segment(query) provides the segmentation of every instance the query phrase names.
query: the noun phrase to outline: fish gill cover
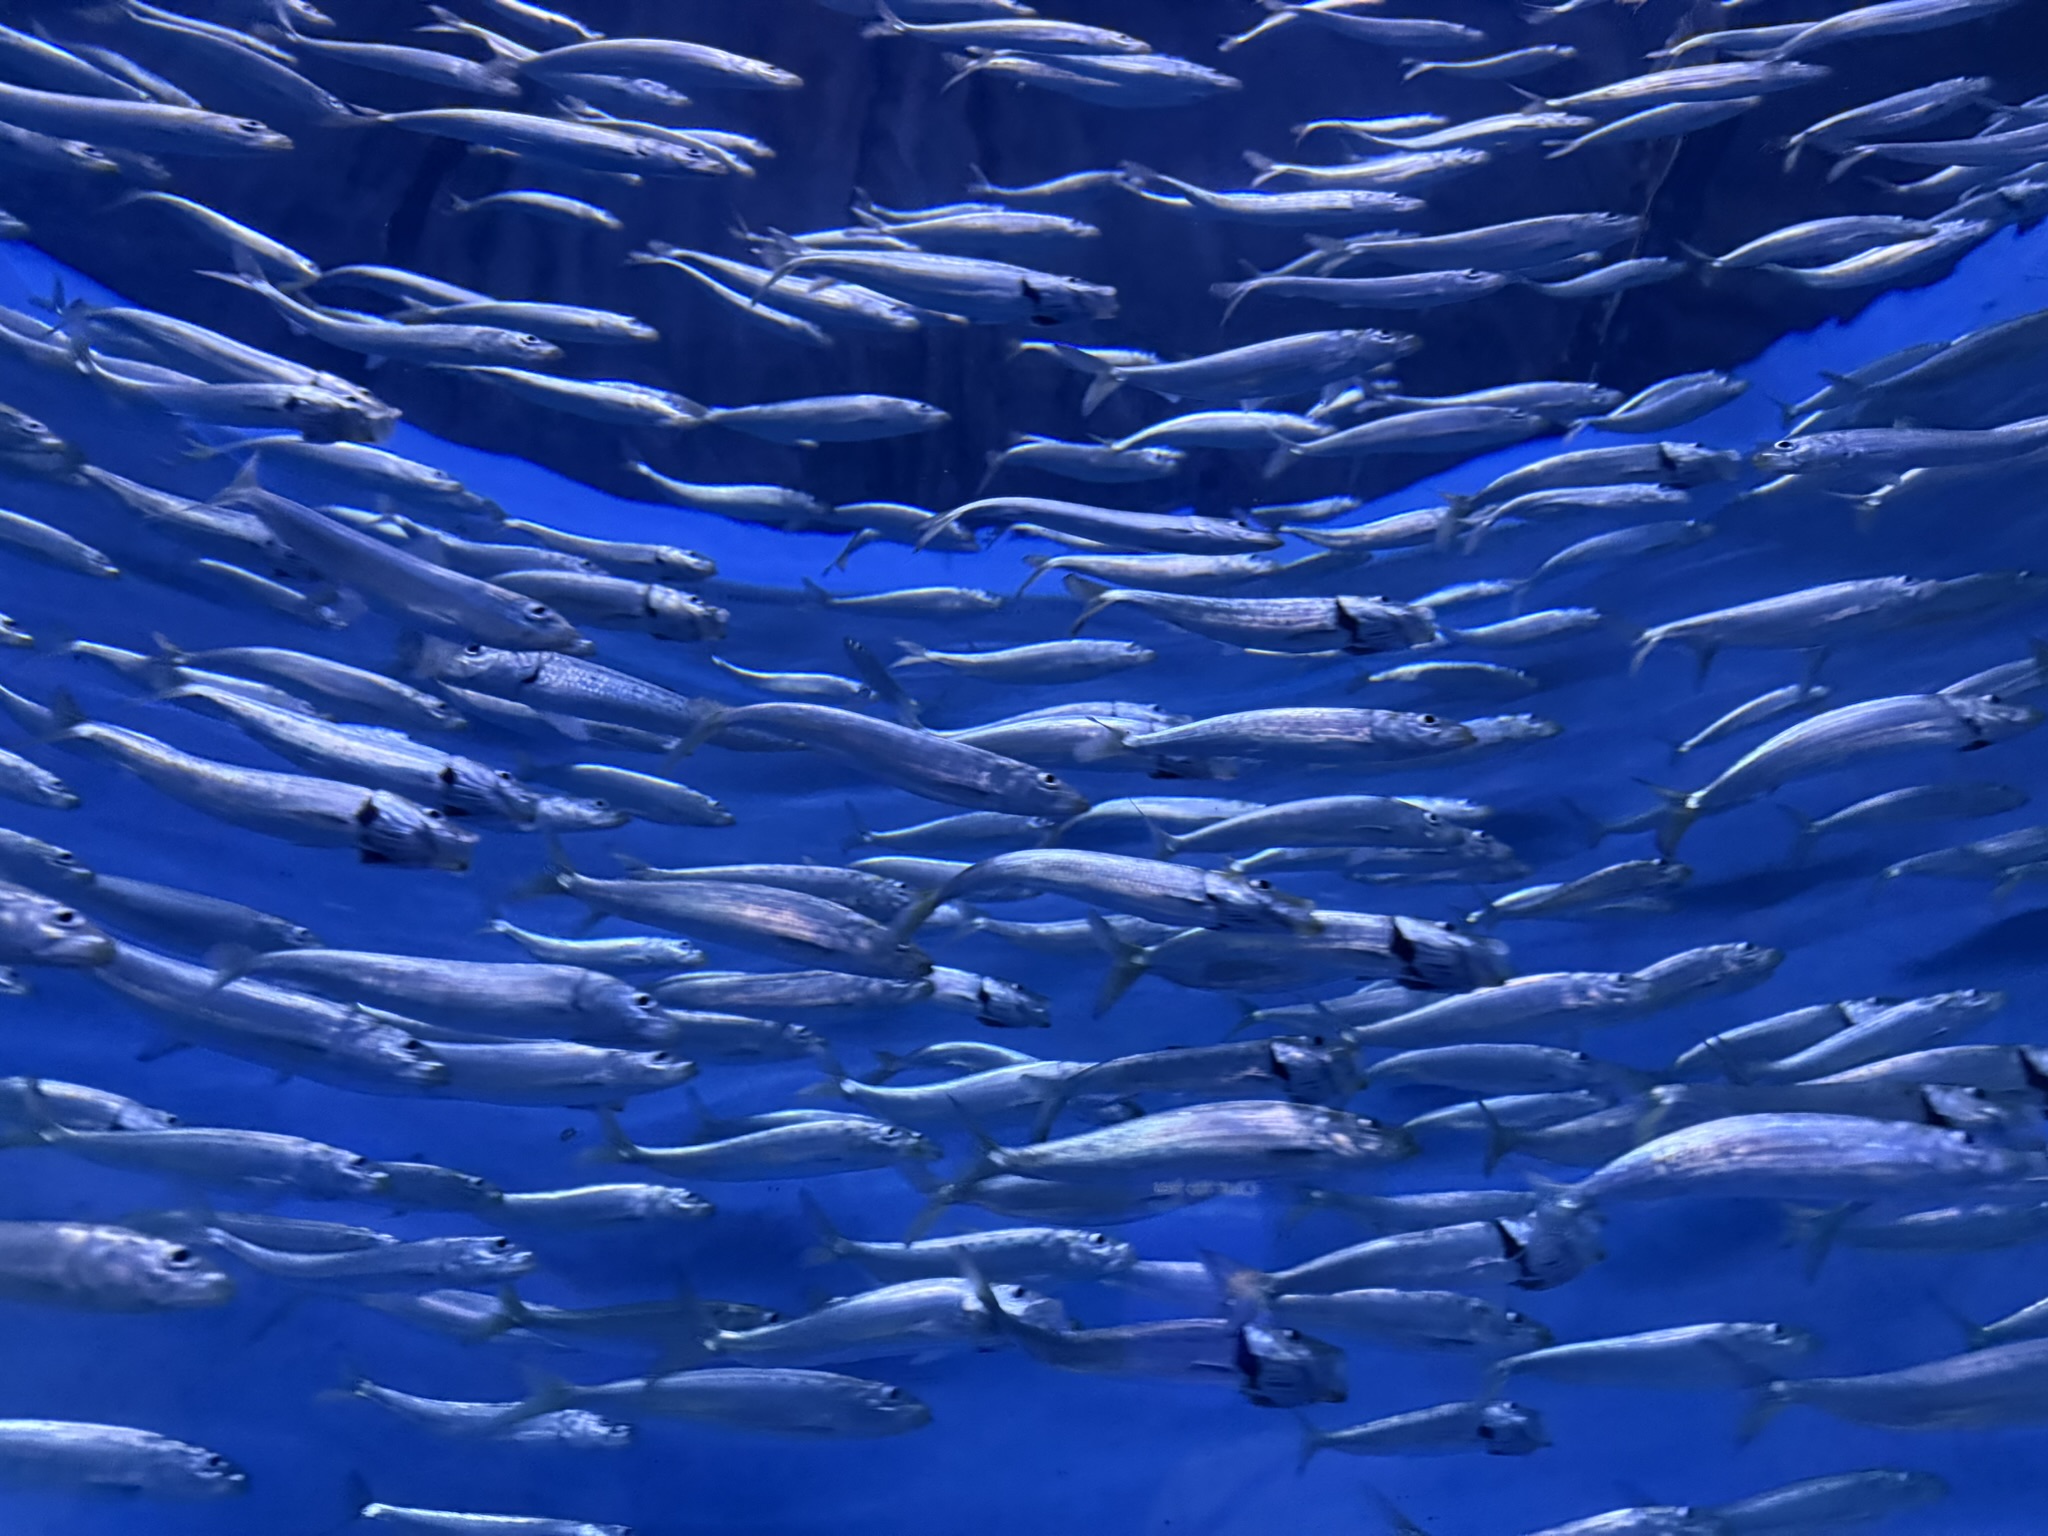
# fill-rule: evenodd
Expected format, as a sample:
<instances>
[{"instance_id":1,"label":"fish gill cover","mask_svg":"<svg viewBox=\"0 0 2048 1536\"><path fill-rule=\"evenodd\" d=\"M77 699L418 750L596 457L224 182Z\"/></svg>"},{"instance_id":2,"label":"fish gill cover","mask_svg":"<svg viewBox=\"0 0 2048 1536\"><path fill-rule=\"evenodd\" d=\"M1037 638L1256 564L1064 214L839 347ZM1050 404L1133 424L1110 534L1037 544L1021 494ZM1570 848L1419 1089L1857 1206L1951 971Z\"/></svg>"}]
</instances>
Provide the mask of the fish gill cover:
<instances>
[{"instance_id":1,"label":"fish gill cover","mask_svg":"<svg viewBox=\"0 0 2048 1536\"><path fill-rule=\"evenodd\" d=\"M7 1045L0 1057L0 1529L50 1536L235 1533L1247 1532L2027 1532L2040 1528L2031 1450L2048 1410L2048 1312L2027 1244L2048 1239L2039 909L2048 328L2034 218L2048 203L2048 38L2037 0L1503 5L1107 3L1055 18L1003 0L672 5L39 2L6 5L0 40L0 298L0 940Z\"/></svg>"}]
</instances>

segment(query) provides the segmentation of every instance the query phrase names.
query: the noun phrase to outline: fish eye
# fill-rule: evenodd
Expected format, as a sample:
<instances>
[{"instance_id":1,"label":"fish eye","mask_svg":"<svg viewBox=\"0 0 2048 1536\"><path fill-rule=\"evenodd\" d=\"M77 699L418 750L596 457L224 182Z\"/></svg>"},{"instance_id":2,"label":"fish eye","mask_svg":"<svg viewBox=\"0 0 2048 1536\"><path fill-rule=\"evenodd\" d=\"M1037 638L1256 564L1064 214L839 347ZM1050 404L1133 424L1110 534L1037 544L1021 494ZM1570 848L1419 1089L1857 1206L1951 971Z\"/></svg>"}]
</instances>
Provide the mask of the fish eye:
<instances>
[{"instance_id":1,"label":"fish eye","mask_svg":"<svg viewBox=\"0 0 2048 1536\"><path fill-rule=\"evenodd\" d=\"M444 814L440 810L430 808L425 810L424 814L427 819L434 821L445 820Z\"/></svg>"},{"instance_id":2,"label":"fish eye","mask_svg":"<svg viewBox=\"0 0 2048 1536\"><path fill-rule=\"evenodd\" d=\"M164 1255L165 1261L172 1265L181 1265L190 1263L193 1259L193 1254L188 1248L178 1247L170 1250Z\"/></svg>"},{"instance_id":3,"label":"fish eye","mask_svg":"<svg viewBox=\"0 0 2048 1536\"><path fill-rule=\"evenodd\" d=\"M634 994L631 1000L634 1007L643 1008L655 1006L656 999L651 995L643 992Z\"/></svg>"},{"instance_id":4,"label":"fish eye","mask_svg":"<svg viewBox=\"0 0 2048 1536\"><path fill-rule=\"evenodd\" d=\"M1790 439L1786 439L1777 441L1772 447L1779 450L1791 450L1798 446L1796 440Z\"/></svg>"},{"instance_id":5,"label":"fish eye","mask_svg":"<svg viewBox=\"0 0 2048 1536\"><path fill-rule=\"evenodd\" d=\"M217 1453L207 1455L204 1464L207 1468L224 1469L230 1465L227 1458Z\"/></svg>"},{"instance_id":6,"label":"fish eye","mask_svg":"<svg viewBox=\"0 0 2048 1536\"><path fill-rule=\"evenodd\" d=\"M479 643L472 642L464 646L463 653L469 656L480 656L484 654L486 648Z\"/></svg>"},{"instance_id":7,"label":"fish eye","mask_svg":"<svg viewBox=\"0 0 2048 1536\"><path fill-rule=\"evenodd\" d=\"M345 1158L344 1165L353 1170L373 1170L373 1165L370 1159L364 1156L352 1153Z\"/></svg>"},{"instance_id":8,"label":"fish eye","mask_svg":"<svg viewBox=\"0 0 2048 1536\"><path fill-rule=\"evenodd\" d=\"M491 1240L488 1246L495 1252L506 1252L512 1247L509 1237L500 1236Z\"/></svg>"},{"instance_id":9,"label":"fish eye","mask_svg":"<svg viewBox=\"0 0 2048 1536\"><path fill-rule=\"evenodd\" d=\"M501 781L508 784L516 782L513 775L509 772L504 770L497 770L495 773L496 778Z\"/></svg>"},{"instance_id":10,"label":"fish eye","mask_svg":"<svg viewBox=\"0 0 2048 1536\"><path fill-rule=\"evenodd\" d=\"M69 908L58 910L51 914L51 921L56 924L66 926L73 925L80 921L79 913Z\"/></svg>"},{"instance_id":11,"label":"fish eye","mask_svg":"<svg viewBox=\"0 0 2048 1536\"><path fill-rule=\"evenodd\" d=\"M892 1385L884 1388L880 1394L882 1400L892 1402L904 1400L905 1394L901 1388Z\"/></svg>"},{"instance_id":12,"label":"fish eye","mask_svg":"<svg viewBox=\"0 0 2048 1536\"><path fill-rule=\"evenodd\" d=\"M260 120L250 119L242 119L236 121L236 126L243 131L268 135L271 131L268 125Z\"/></svg>"},{"instance_id":13,"label":"fish eye","mask_svg":"<svg viewBox=\"0 0 2048 1536\"><path fill-rule=\"evenodd\" d=\"M656 1051L649 1054L648 1059L651 1064L658 1065L668 1065L675 1060L671 1053L664 1051Z\"/></svg>"},{"instance_id":14,"label":"fish eye","mask_svg":"<svg viewBox=\"0 0 2048 1536\"><path fill-rule=\"evenodd\" d=\"M1433 726L1441 723L1440 718L1432 714L1423 714L1419 718L1421 724Z\"/></svg>"},{"instance_id":15,"label":"fish eye","mask_svg":"<svg viewBox=\"0 0 2048 1536\"><path fill-rule=\"evenodd\" d=\"M1049 772L1039 775L1040 782L1043 784L1056 786L1060 782L1057 775Z\"/></svg>"},{"instance_id":16,"label":"fish eye","mask_svg":"<svg viewBox=\"0 0 2048 1536\"><path fill-rule=\"evenodd\" d=\"M72 864L76 862L75 856L71 851L63 849L52 849L49 855L50 861L57 864Z\"/></svg>"},{"instance_id":17,"label":"fish eye","mask_svg":"<svg viewBox=\"0 0 2048 1536\"><path fill-rule=\"evenodd\" d=\"M1251 889L1261 891L1270 891L1272 886L1270 881L1255 878L1247 882Z\"/></svg>"}]
</instances>

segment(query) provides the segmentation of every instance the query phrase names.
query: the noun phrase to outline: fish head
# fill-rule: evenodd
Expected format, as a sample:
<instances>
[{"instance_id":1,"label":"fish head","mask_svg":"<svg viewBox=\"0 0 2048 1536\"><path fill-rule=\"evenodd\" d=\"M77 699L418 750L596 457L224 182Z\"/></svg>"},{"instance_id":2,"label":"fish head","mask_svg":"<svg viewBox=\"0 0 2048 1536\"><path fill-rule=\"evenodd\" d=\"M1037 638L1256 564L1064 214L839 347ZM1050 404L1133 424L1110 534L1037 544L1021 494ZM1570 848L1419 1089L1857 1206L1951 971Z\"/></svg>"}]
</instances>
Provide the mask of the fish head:
<instances>
[{"instance_id":1,"label":"fish head","mask_svg":"<svg viewBox=\"0 0 2048 1536\"><path fill-rule=\"evenodd\" d=\"M11 616L0 614L0 646L19 649L32 648L35 643L34 636L23 630Z\"/></svg>"},{"instance_id":2,"label":"fish head","mask_svg":"<svg viewBox=\"0 0 2048 1536\"><path fill-rule=\"evenodd\" d=\"M655 622L652 631L657 637L689 641L721 639L725 636L730 618L729 611L703 602L687 593L651 583L647 589L647 611Z\"/></svg>"},{"instance_id":3,"label":"fish head","mask_svg":"<svg viewBox=\"0 0 2048 1536\"><path fill-rule=\"evenodd\" d=\"M713 1203L686 1189L674 1187L648 1185L641 1187L633 1204L635 1214L642 1219L657 1220L699 1220L714 1214L715 1208Z\"/></svg>"},{"instance_id":4,"label":"fish head","mask_svg":"<svg viewBox=\"0 0 2048 1536\"><path fill-rule=\"evenodd\" d=\"M236 1292L233 1278L183 1243L126 1233L116 1240L95 1243L87 1260L90 1287L113 1296L138 1298L145 1306L157 1308L197 1308L225 1305Z\"/></svg>"},{"instance_id":5,"label":"fish head","mask_svg":"<svg viewBox=\"0 0 2048 1536\"><path fill-rule=\"evenodd\" d=\"M319 936L305 926L279 919L264 921L260 926L265 948L273 949L325 948Z\"/></svg>"},{"instance_id":6,"label":"fish head","mask_svg":"<svg viewBox=\"0 0 2048 1536\"><path fill-rule=\"evenodd\" d=\"M533 599L521 605L512 618L512 627L518 631L521 643L536 650L558 652L571 655L590 655L596 650L595 645L580 634L570 622L545 603Z\"/></svg>"},{"instance_id":7,"label":"fish head","mask_svg":"<svg viewBox=\"0 0 2048 1536\"><path fill-rule=\"evenodd\" d=\"M441 637L414 632L402 638L397 655L398 666L411 676L448 682L483 691L509 690L531 677L542 663L539 653L501 650L473 642L466 644Z\"/></svg>"},{"instance_id":8,"label":"fish head","mask_svg":"<svg viewBox=\"0 0 2048 1536\"><path fill-rule=\"evenodd\" d=\"M241 150L260 153L278 153L291 151L295 145L289 137L257 119L241 118L237 119L221 119L216 125L227 139Z\"/></svg>"},{"instance_id":9,"label":"fish head","mask_svg":"<svg viewBox=\"0 0 2048 1536\"><path fill-rule=\"evenodd\" d=\"M606 1080L645 1091L676 1086L691 1080L697 1075L697 1063L667 1050L639 1051L614 1050L607 1053Z\"/></svg>"},{"instance_id":10,"label":"fish head","mask_svg":"<svg viewBox=\"0 0 2048 1536\"><path fill-rule=\"evenodd\" d=\"M1781 1356L1797 1356L1812 1352L1817 1346L1817 1338L1807 1330L1783 1324L1754 1325L1749 1341L1759 1356L1766 1359Z\"/></svg>"},{"instance_id":11,"label":"fish head","mask_svg":"<svg viewBox=\"0 0 2048 1536\"><path fill-rule=\"evenodd\" d=\"M861 1406L873 1416L888 1421L897 1433L927 1426L933 1418L929 1406L902 1388L877 1382L864 1384L859 1394Z\"/></svg>"},{"instance_id":12,"label":"fish head","mask_svg":"<svg viewBox=\"0 0 2048 1536\"><path fill-rule=\"evenodd\" d=\"M1513 1283L1523 1289L1550 1289L1569 1281L1604 1257L1598 1219L1590 1207L1568 1195L1542 1202L1528 1218L1502 1220L1496 1224L1511 1249L1510 1257L1522 1273Z\"/></svg>"},{"instance_id":13,"label":"fish head","mask_svg":"<svg viewBox=\"0 0 2048 1536\"><path fill-rule=\"evenodd\" d=\"M1491 1336L1491 1342L1503 1348L1519 1353L1550 1347L1556 1341L1553 1332L1545 1325L1518 1312L1507 1310L1498 1314Z\"/></svg>"},{"instance_id":14,"label":"fish head","mask_svg":"<svg viewBox=\"0 0 2048 1536\"><path fill-rule=\"evenodd\" d=\"M1457 991L1498 984L1507 980L1509 951L1504 942L1486 935L1477 935L1427 920L1398 916L1393 919L1393 949L1416 979L1433 988Z\"/></svg>"},{"instance_id":15,"label":"fish head","mask_svg":"<svg viewBox=\"0 0 2048 1536\"><path fill-rule=\"evenodd\" d=\"M334 1148L327 1148L305 1162L301 1183L307 1193L321 1198L344 1199L360 1199L380 1194L390 1183L386 1174L366 1157Z\"/></svg>"},{"instance_id":16,"label":"fish head","mask_svg":"<svg viewBox=\"0 0 2048 1536\"><path fill-rule=\"evenodd\" d=\"M366 1065L375 1073L395 1081L424 1086L442 1085L449 1079L449 1070L427 1045L404 1031L380 1022L356 1031L340 1055Z\"/></svg>"},{"instance_id":17,"label":"fish head","mask_svg":"<svg viewBox=\"0 0 2048 1536\"><path fill-rule=\"evenodd\" d=\"M26 834L0 828L0 861L14 868L29 871L32 878L69 883L84 884L93 881L93 872L82 865L71 851Z\"/></svg>"},{"instance_id":18,"label":"fish head","mask_svg":"<svg viewBox=\"0 0 2048 1536\"><path fill-rule=\"evenodd\" d=\"M98 967L113 962L117 952L115 940L71 906L51 898L18 890L0 895L0 951L23 963L82 968Z\"/></svg>"},{"instance_id":19,"label":"fish head","mask_svg":"<svg viewBox=\"0 0 2048 1536\"><path fill-rule=\"evenodd\" d=\"M2025 705L2006 703L1994 698L1959 697L1951 700L1959 716L1972 732L1973 738L1964 751L2010 739L2033 729L2045 718L2040 710Z\"/></svg>"},{"instance_id":20,"label":"fish head","mask_svg":"<svg viewBox=\"0 0 2048 1536\"><path fill-rule=\"evenodd\" d=\"M444 1252L447 1256L445 1276L458 1283L508 1281L528 1274L538 1265L537 1257L530 1251L520 1248L505 1236L453 1238Z\"/></svg>"},{"instance_id":21,"label":"fish head","mask_svg":"<svg viewBox=\"0 0 2048 1536\"><path fill-rule=\"evenodd\" d=\"M1420 1150L1411 1136L1401 1128L1338 1110L1311 1111L1319 1116L1316 1130L1325 1150L1345 1161L1373 1167L1414 1155Z\"/></svg>"},{"instance_id":22,"label":"fish head","mask_svg":"<svg viewBox=\"0 0 2048 1536\"><path fill-rule=\"evenodd\" d=\"M1132 1245L1101 1232L1072 1231L1059 1233L1055 1241L1061 1256L1063 1270L1080 1275L1099 1277L1126 1271L1138 1262L1138 1252Z\"/></svg>"},{"instance_id":23,"label":"fish head","mask_svg":"<svg viewBox=\"0 0 2048 1536\"><path fill-rule=\"evenodd\" d=\"M1380 718L1372 725L1371 734L1376 741L1382 741L1406 754L1420 756L1454 751L1475 746L1480 741L1477 733L1464 722L1431 714L1405 714L1393 711L1375 711Z\"/></svg>"},{"instance_id":24,"label":"fish head","mask_svg":"<svg viewBox=\"0 0 2048 1536\"><path fill-rule=\"evenodd\" d=\"M900 1158L922 1162L936 1161L941 1155L941 1148L930 1139L905 1127L891 1126L875 1130L875 1142Z\"/></svg>"},{"instance_id":25,"label":"fish head","mask_svg":"<svg viewBox=\"0 0 2048 1536\"><path fill-rule=\"evenodd\" d=\"M1488 1455L1517 1456L1530 1454L1551 1444L1541 1417L1533 1408L1507 1401L1486 1403L1475 1416L1473 1432L1480 1448Z\"/></svg>"},{"instance_id":26,"label":"fish head","mask_svg":"<svg viewBox=\"0 0 2048 1536\"><path fill-rule=\"evenodd\" d=\"M176 1443L171 1455L148 1458L147 1486L151 1492L174 1497L211 1498L240 1495L248 1490L248 1475L227 1458L198 1446Z\"/></svg>"},{"instance_id":27,"label":"fish head","mask_svg":"<svg viewBox=\"0 0 2048 1536\"><path fill-rule=\"evenodd\" d=\"M632 1038L663 1043L674 1036L675 1023L652 994L635 988L613 976L586 970L577 977L571 989L571 1007L579 1017Z\"/></svg>"},{"instance_id":28,"label":"fish head","mask_svg":"<svg viewBox=\"0 0 2048 1536\"><path fill-rule=\"evenodd\" d=\"M58 140L61 152L73 170L94 175L122 175L122 167L115 159L94 146L75 140Z\"/></svg>"},{"instance_id":29,"label":"fish head","mask_svg":"<svg viewBox=\"0 0 2048 1536\"><path fill-rule=\"evenodd\" d=\"M1033 306L1032 323L1047 325L1078 319L1112 319L1118 312L1118 296L1114 288L1065 277L1049 278L1036 274L1020 280L1023 295Z\"/></svg>"},{"instance_id":30,"label":"fish head","mask_svg":"<svg viewBox=\"0 0 2048 1536\"><path fill-rule=\"evenodd\" d=\"M1254 1405L1293 1408L1312 1403L1344 1402L1348 1394L1343 1350L1290 1328L1253 1323L1239 1329L1235 1361L1240 1378L1240 1390Z\"/></svg>"},{"instance_id":31,"label":"fish head","mask_svg":"<svg viewBox=\"0 0 2048 1536\"><path fill-rule=\"evenodd\" d=\"M1044 771L1032 775L1022 797L1030 802L1028 807L1006 807L1026 814L1064 819L1079 815L1089 809L1089 801L1055 773Z\"/></svg>"},{"instance_id":32,"label":"fish head","mask_svg":"<svg viewBox=\"0 0 2048 1536\"><path fill-rule=\"evenodd\" d=\"M1277 891L1268 880L1219 870L1205 878L1204 902L1216 911L1216 927L1236 931L1318 933L1322 926L1311 901Z\"/></svg>"},{"instance_id":33,"label":"fish head","mask_svg":"<svg viewBox=\"0 0 2048 1536\"><path fill-rule=\"evenodd\" d=\"M538 819L541 797L520 783L510 772L464 758L450 757L444 760L437 776L440 787L438 798L442 810L455 815L480 815L504 820L523 827L531 825Z\"/></svg>"},{"instance_id":34,"label":"fish head","mask_svg":"<svg viewBox=\"0 0 2048 1536\"><path fill-rule=\"evenodd\" d=\"M399 796L379 791L367 796L355 814L356 844L364 861L462 872L468 869L479 841L476 831L454 824L438 809L423 808Z\"/></svg>"},{"instance_id":35,"label":"fish head","mask_svg":"<svg viewBox=\"0 0 2048 1536\"><path fill-rule=\"evenodd\" d=\"M1032 1327L1062 1333L1073 1326L1064 1305L1056 1299L1020 1285L1007 1283L992 1285L992 1290L1004 1314ZM970 1293L963 1296L966 1307L978 1320L984 1312L981 1303Z\"/></svg>"},{"instance_id":36,"label":"fish head","mask_svg":"<svg viewBox=\"0 0 2048 1536\"><path fill-rule=\"evenodd\" d=\"M654 567L667 578L675 580L707 580L717 574L716 562L701 553L670 546L656 546L653 555Z\"/></svg>"},{"instance_id":37,"label":"fish head","mask_svg":"<svg viewBox=\"0 0 2048 1536\"><path fill-rule=\"evenodd\" d=\"M380 418L368 419L359 403L307 385L287 388L276 397L278 409L292 428L307 441L319 443L348 442L372 442L389 433L389 408L381 408Z\"/></svg>"},{"instance_id":38,"label":"fish head","mask_svg":"<svg viewBox=\"0 0 2048 1536\"><path fill-rule=\"evenodd\" d=\"M608 1420L588 1410L567 1408L526 1422L530 1424L545 1424L547 1437L560 1444L589 1448L623 1449L632 1444L634 1437L633 1426Z\"/></svg>"},{"instance_id":39,"label":"fish head","mask_svg":"<svg viewBox=\"0 0 2048 1536\"><path fill-rule=\"evenodd\" d=\"M1362 1088L1364 1080L1351 1051L1277 1038L1268 1047L1274 1073L1284 1085L1288 1097L1296 1102L1332 1106L1344 1104Z\"/></svg>"},{"instance_id":40,"label":"fish head","mask_svg":"<svg viewBox=\"0 0 2048 1536\"><path fill-rule=\"evenodd\" d=\"M986 977L980 979L976 1010L977 1021L990 1027L1005 1028L1028 1028L1045 1027L1050 1024L1049 1003L1045 998L1017 984L996 978Z\"/></svg>"}]
</instances>

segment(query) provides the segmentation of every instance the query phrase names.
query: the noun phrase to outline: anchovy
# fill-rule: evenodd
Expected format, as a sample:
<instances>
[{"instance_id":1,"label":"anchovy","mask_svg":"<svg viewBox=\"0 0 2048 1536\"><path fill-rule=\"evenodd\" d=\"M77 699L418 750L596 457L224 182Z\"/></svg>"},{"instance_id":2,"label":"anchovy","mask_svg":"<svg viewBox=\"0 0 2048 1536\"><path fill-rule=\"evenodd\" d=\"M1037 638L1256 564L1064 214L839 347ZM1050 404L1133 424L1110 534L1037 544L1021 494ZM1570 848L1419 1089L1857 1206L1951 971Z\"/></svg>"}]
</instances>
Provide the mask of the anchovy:
<instances>
[{"instance_id":1,"label":"anchovy","mask_svg":"<svg viewBox=\"0 0 2048 1536\"><path fill-rule=\"evenodd\" d=\"M1356 1456L1404 1456L1469 1453L1508 1456L1529 1455L1551 1443L1537 1410L1510 1401L1487 1400L1451 1403L1395 1415L1333 1431L1323 1431L1303 1422L1300 1463L1303 1467L1318 1451L1329 1449Z\"/></svg>"},{"instance_id":2,"label":"anchovy","mask_svg":"<svg viewBox=\"0 0 2048 1536\"><path fill-rule=\"evenodd\" d=\"M87 1494L196 1500L239 1495L247 1490L248 1475L225 1457L200 1446L125 1426L43 1419L0 1419L0 1469L13 1482Z\"/></svg>"},{"instance_id":3,"label":"anchovy","mask_svg":"<svg viewBox=\"0 0 2048 1536\"><path fill-rule=\"evenodd\" d=\"M1905 695L1844 706L1786 728L1744 756L1706 786L1688 794L1672 796L1673 814L1660 834L1660 850L1667 858L1695 819L1765 796L1796 778L1841 768L1875 755L1922 748L1943 748L1966 751L2014 738L2039 725L2043 717L2036 709L1984 699L1953 699L1935 695Z\"/></svg>"},{"instance_id":4,"label":"anchovy","mask_svg":"<svg viewBox=\"0 0 2048 1536\"><path fill-rule=\"evenodd\" d=\"M468 868L477 842L475 833L451 824L439 813L393 793L330 779L247 768L187 754L143 733L88 721L69 726L58 739L92 744L153 787L216 818L303 845L354 847L363 861L459 871Z\"/></svg>"},{"instance_id":5,"label":"anchovy","mask_svg":"<svg viewBox=\"0 0 2048 1536\"><path fill-rule=\"evenodd\" d=\"M864 774L922 796L968 807L1029 815L1065 816L1086 810L1086 802L1054 774L1036 771L1023 763L976 746L828 706L794 703L746 705L715 716L719 732L743 725L783 737L850 764Z\"/></svg>"},{"instance_id":6,"label":"anchovy","mask_svg":"<svg viewBox=\"0 0 2048 1536\"><path fill-rule=\"evenodd\" d=\"M655 998L614 977L576 966L448 960L346 950L294 949L247 957L230 967L234 977L255 976L353 1000L462 1021L501 1034L661 1044L673 1033Z\"/></svg>"},{"instance_id":7,"label":"anchovy","mask_svg":"<svg viewBox=\"0 0 2048 1536\"><path fill-rule=\"evenodd\" d=\"M1223 401L1282 398L1312 392L1339 380L1356 379L1417 350L1421 343L1413 336L1370 330L1307 332L1178 362L1112 363L1074 346L1056 344L1062 360L1092 378L1082 409L1086 415L1119 387L1130 383L1168 397Z\"/></svg>"}]
</instances>

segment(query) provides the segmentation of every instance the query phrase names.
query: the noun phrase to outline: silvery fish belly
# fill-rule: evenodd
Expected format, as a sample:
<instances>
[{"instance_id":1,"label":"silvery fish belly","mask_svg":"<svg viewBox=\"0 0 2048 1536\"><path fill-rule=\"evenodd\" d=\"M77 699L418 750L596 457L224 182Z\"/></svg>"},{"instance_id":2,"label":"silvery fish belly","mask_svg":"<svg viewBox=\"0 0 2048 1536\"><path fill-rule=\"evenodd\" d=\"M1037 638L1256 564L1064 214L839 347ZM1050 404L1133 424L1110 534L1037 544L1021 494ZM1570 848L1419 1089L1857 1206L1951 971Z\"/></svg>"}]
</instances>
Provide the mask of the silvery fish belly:
<instances>
[{"instance_id":1,"label":"silvery fish belly","mask_svg":"<svg viewBox=\"0 0 2048 1536\"><path fill-rule=\"evenodd\" d=\"M2016 1536L2043 1528L2038 1479L2010 1436L2048 1421L2048 1042L2037 981L2047 910L2048 0L1526 0L756 0L746 3L15 0L0 9L0 1305L8 1320L0 1536L373 1530L439 1536L1066 1531L1584 1536Z\"/></svg>"}]
</instances>

